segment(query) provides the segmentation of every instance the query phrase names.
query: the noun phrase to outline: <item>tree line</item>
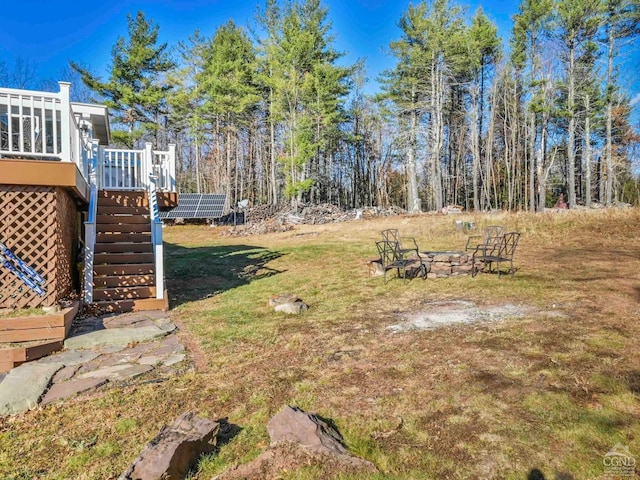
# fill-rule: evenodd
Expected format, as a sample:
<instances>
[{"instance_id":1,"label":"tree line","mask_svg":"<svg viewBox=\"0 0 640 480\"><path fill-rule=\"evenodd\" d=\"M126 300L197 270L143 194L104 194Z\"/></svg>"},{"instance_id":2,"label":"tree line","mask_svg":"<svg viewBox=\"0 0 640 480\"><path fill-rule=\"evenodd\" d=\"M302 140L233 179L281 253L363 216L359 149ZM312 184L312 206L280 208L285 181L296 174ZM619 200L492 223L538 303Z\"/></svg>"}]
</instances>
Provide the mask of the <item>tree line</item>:
<instances>
[{"instance_id":1,"label":"tree line","mask_svg":"<svg viewBox=\"0 0 640 480\"><path fill-rule=\"evenodd\" d=\"M140 12L128 18L128 36L119 38L113 48L109 77L105 80L75 62L70 65L94 95L94 100L107 104L114 116L114 141L125 147L151 140L158 149L177 144L179 191L227 193L232 206L245 197L254 204L331 203L345 208L398 205L411 212L439 210L450 204L476 210L502 209L539 211L553 205L561 192L570 206L639 201L638 158L639 136L630 119L632 100L618 84L618 68L640 33L640 3L636 0L521 0L509 39L500 39L496 26L480 8L472 14L450 0L426 0L408 7L398 21L401 35L388 46L396 65L381 75L379 95L365 95L366 71L364 62L346 67L335 47L328 9L317 0L267 1L258 8L254 24L244 27L228 20L209 39L198 32L172 48L158 42L159 27Z\"/></svg>"}]
</instances>

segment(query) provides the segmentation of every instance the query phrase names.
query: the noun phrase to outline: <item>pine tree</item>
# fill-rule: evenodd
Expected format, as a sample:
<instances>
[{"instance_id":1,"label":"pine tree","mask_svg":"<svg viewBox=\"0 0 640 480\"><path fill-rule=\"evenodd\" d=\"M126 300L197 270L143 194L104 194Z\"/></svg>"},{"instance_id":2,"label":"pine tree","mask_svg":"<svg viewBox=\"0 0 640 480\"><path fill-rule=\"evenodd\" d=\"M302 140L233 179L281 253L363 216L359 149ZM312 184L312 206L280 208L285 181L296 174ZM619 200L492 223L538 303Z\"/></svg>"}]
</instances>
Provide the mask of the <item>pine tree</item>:
<instances>
[{"instance_id":1,"label":"pine tree","mask_svg":"<svg viewBox=\"0 0 640 480\"><path fill-rule=\"evenodd\" d=\"M157 146L159 142L158 134L162 116L166 111L165 98L171 87L165 83L164 74L174 67L174 63L169 57L166 43L157 45L159 26L147 20L143 12L139 11L135 18L128 14L128 38L119 37L112 50L112 62L109 80L105 82L75 62L70 62L71 68L79 73L87 86L104 98L104 102L109 108L117 125L125 126L126 130L114 130L111 135L115 143L131 147L138 141L153 138Z\"/></svg>"},{"instance_id":2,"label":"pine tree","mask_svg":"<svg viewBox=\"0 0 640 480\"><path fill-rule=\"evenodd\" d=\"M560 0L557 6L556 19L559 30L559 35L566 53L565 60L565 74L567 89L567 96L566 113L568 121L567 158L568 159L567 174L568 205L571 208L576 206L576 159L576 121L580 108L580 103L576 98L576 85L578 81L578 65L577 58L581 55L583 50L596 33L601 23L601 0Z\"/></svg>"},{"instance_id":3,"label":"pine tree","mask_svg":"<svg viewBox=\"0 0 640 480\"><path fill-rule=\"evenodd\" d=\"M204 49L204 61L203 70L198 78L204 97L203 109L207 113L215 131L214 135L218 144L224 143L224 165L225 192L234 206L239 197L237 179L239 174L238 167L241 161L237 147L241 130L247 126L250 120L249 114L259 101L259 96L254 76L256 60L253 46L242 28L236 26L232 20L220 27L216 32L208 47ZM218 161L222 160L218 155Z\"/></svg>"},{"instance_id":4,"label":"pine tree","mask_svg":"<svg viewBox=\"0 0 640 480\"><path fill-rule=\"evenodd\" d=\"M548 134L550 91L551 79L543 74L541 63L541 50L543 37L547 34L553 6L553 0L523 0L520 5L519 12L514 18L513 51L513 60L520 71L528 64L529 78L528 86L529 92L528 114L527 150L529 194L528 202L530 211L543 210L545 205L547 165L546 161Z\"/></svg>"},{"instance_id":5,"label":"pine tree","mask_svg":"<svg viewBox=\"0 0 640 480\"><path fill-rule=\"evenodd\" d=\"M613 197L613 179L614 175L612 139L614 96L616 89L616 76L614 70L614 60L621 40L636 38L640 33L640 3L636 0L604 0L605 6L605 15L606 35L605 39L607 51L606 124L605 155L605 172L604 193L601 189L600 201L604 200L607 206L611 205Z\"/></svg>"},{"instance_id":6,"label":"pine tree","mask_svg":"<svg viewBox=\"0 0 640 480\"><path fill-rule=\"evenodd\" d=\"M500 40L497 34L497 27L486 16L480 6L474 16L469 30L470 42L470 65L472 73L472 82L470 87L472 108L471 131L473 163L472 173L473 191L473 206L475 210L480 209L480 194L479 183L480 169L483 150L482 145L484 110L485 86L487 70L491 65L495 63L500 51ZM486 160L482 183L483 201L485 207L490 207L490 162Z\"/></svg>"},{"instance_id":7,"label":"pine tree","mask_svg":"<svg viewBox=\"0 0 640 480\"><path fill-rule=\"evenodd\" d=\"M420 211L420 200L417 194L416 152L418 127L425 111L429 115L429 155L430 207L438 211L444 206L444 199L441 164L444 145L444 119L445 101L456 76L466 69L469 59L467 29L463 22L463 12L459 6L449 4L448 0L434 0L428 3L424 1L415 6L410 5L400 20L399 25L403 32L401 39L391 43L391 51L397 59L396 69L385 73L383 80L386 94L395 104L407 127L408 137L406 142L408 189L408 211L415 212Z\"/></svg>"}]
</instances>

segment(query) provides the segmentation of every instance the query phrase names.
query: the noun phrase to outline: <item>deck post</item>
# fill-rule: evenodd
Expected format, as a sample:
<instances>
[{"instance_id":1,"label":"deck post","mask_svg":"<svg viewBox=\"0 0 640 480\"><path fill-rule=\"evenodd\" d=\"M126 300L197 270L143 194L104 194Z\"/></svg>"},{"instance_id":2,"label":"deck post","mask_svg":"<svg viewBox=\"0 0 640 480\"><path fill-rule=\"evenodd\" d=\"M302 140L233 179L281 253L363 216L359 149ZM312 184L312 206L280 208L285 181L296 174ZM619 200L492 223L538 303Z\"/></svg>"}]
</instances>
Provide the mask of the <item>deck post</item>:
<instances>
[{"instance_id":1,"label":"deck post","mask_svg":"<svg viewBox=\"0 0 640 480\"><path fill-rule=\"evenodd\" d=\"M159 211L156 194L157 190L156 186L157 178L153 175L149 175L148 199L149 203L150 216L152 239L154 253L155 267L155 275L156 299L164 299L164 274L163 251L163 245L162 224L159 215Z\"/></svg>"},{"instance_id":2,"label":"deck post","mask_svg":"<svg viewBox=\"0 0 640 480\"><path fill-rule=\"evenodd\" d=\"M168 183L165 187L171 192L176 192L176 144L169 144L169 161L168 170L169 168L168 177Z\"/></svg>"},{"instance_id":3,"label":"deck post","mask_svg":"<svg viewBox=\"0 0 640 480\"><path fill-rule=\"evenodd\" d=\"M153 170L153 144L150 142L145 142L143 153L143 157L142 161L143 165L143 169L141 177L142 181L146 183L142 184L147 188L151 185L148 183L150 176L155 174Z\"/></svg>"},{"instance_id":4,"label":"deck post","mask_svg":"<svg viewBox=\"0 0 640 480\"><path fill-rule=\"evenodd\" d=\"M60 121L61 129L61 153L62 161L72 161L71 142L71 117L72 113L70 103L70 91L71 83L61 81L58 82L60 89L59 95L61 103L60 105L61 115Z\"/></svg>"},{"instance_id":5,"label":"deck post","mask_svg":"<svg viewBox=\"0 0 640 480\"><path fill-rule=\"evenodd\" d=\"M94 257L96 238L96 225L97 203L98 198L97 185L93 183L90 189L90 198L88 215L88 219L85 223L84 267L83 275L84 285L84 303L93 303L93 277Z\"/></svg>"}]
</instances>

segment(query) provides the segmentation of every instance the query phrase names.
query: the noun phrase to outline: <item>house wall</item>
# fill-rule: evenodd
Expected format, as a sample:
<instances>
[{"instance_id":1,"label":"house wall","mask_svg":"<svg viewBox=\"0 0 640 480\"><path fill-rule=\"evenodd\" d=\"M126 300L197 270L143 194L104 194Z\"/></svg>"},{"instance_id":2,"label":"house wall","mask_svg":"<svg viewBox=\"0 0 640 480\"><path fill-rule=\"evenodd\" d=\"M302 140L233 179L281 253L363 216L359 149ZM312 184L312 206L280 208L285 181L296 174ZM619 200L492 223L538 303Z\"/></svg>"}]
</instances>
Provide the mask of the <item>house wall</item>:
<instances>
[{"instance_id":1,"label":"house wall","mask_svg":"<svg viewBox=\"0 0 640 480\"><path fill-rule=\"evenodd\" d=\"M35 293L3 265L0 258L0 308L19 308L51 306L74 293L74 279L77 274L76 261L78 234L78 211L75 200L69 191L62 187L0 184L0 240L45 279L45 296L39 296Z\"/></svg>"}]
</instances>

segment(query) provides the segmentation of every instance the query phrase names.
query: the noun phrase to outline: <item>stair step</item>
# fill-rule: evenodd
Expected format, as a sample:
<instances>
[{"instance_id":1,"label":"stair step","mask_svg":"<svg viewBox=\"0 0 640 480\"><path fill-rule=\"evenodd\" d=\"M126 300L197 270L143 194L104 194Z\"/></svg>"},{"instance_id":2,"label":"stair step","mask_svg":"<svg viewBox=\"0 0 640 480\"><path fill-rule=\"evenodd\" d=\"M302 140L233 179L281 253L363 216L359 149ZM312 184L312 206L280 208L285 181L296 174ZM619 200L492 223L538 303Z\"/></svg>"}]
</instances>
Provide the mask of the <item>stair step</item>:
<instances>
[{"instance_id":1,"label":"stair step","mask_svg":"<svg viewBox=\"0 0 640 480\"><path fill-rule=\"evenodd\" d=\"M113 301L100 301L94 302L98 308L105 312L126 312L137 311L160 310L168 310L168 299L165 291L164 299L149 298L147 299L132 299Z\"/></svg>"},{"instance_id":2,"label":"stair step","mask_svg":"<svg viewBox=\"0 0 640 480\"><path fill-rule=\"evenodd\" d=\"M98 211L100 212L96 217L96 225L113 224L150 224L150 214L121 214L117 215L111 214L105 214L100 210Z\"/></svg>"},{"instance_id":3,"label":"stair step","mask_svg":"<svg viewBox=\"0 0 640 480\"><path fill-rule=\"evenodd\" d=\"M98 232L96 238L96 243L151 243L151 232L137 233L120 233Z\"/></svg>"},{"instance_id":4,"label":"stair step","mask_svg":"<svg viewBox=\"0 0 640 480\"><path fill-rule=\"evenodd\" d=\"M114 264L125 264L148 263L154 263L154 253L100 253L98 254L94 254L94 265Z\"/></svg>"},{"instance_id":5,"label":"stair step","mask_svg":"<svg viewBox=\"0 0 640 480\"><path fill-rule=\"evenodd\" d=\"M105 275L109 276L126 275L146 275L154 273L154 264L147 263L149 264L132 264L110 265L94 265L94 276Z\"/></svg>"},{"instance_id":6,"label":"stair step","mask_svg":"<svg viewBox=\"0 0 640 480\"><path fill-rule=\"evenodd\" d=\"M150 215L149 208L144 206L124 206L118 205L114 206L108 205L99 205L99 211L101 215L122 215L126 214L133 215Z\"/></svg>"},{"instance_id":7,"label":"stair step","mask_svg":"<svg viewBox=\"0 0 640 480\"><path fill-rule=\"evenodd\" d=\"M102 224L96 223L96 232L101 233L145 233L151 231L151 227L150 223L142 224L137 223L129 224L125 224L121 223L117 224Z\"/></svg>"},{"instance_id":8,"label":"stair step","mask_svg":"<svg viewBox=\"0 0 640 480\"><path fill-rule=\"evenodd\" d=\"M104 275L106 276L94 276L93 281L94 287L101 288L133 287L136 286L153 286L155 281L154 275L118 275L110 276Z\"/></svg>"},{"instance_id":9,"label":"stair step","mask_svg":"<svg viewBox=\"0 0 640 480\"><path fill-rule=\"evenodd\" d=\"M146 253L153 252L153 246L150 242L138 243L129 242L117 243L96 243L95 248L95 254L106 253Z\"/></svg>"},{"instance_id":10,"label":"stair step","mask_svg":"<svg viewBox=\"0 0 640 480\"><path fill-rule=\"evenodd\" d=\"M147 193L142 191L137 192L125 191L112 191L102 190L98 192L98 207L103 206L129 206L144 207L148 205Z\"/></svg>"},{"instance_id":11,"label":"stair step","mask_svg":"<svg viewBox=\"0 0 640 480\"><path fill-rule=\"evenodd\" d=\"M138 287L122 287L112 288L94 289L93 294L94 301L111 300L116 300L114 301L132 299L155 298L157 288L148 286L140 286Z\"/></svg>"}]
</instances>

